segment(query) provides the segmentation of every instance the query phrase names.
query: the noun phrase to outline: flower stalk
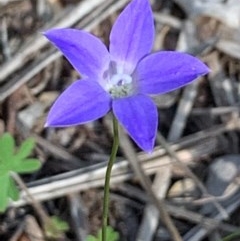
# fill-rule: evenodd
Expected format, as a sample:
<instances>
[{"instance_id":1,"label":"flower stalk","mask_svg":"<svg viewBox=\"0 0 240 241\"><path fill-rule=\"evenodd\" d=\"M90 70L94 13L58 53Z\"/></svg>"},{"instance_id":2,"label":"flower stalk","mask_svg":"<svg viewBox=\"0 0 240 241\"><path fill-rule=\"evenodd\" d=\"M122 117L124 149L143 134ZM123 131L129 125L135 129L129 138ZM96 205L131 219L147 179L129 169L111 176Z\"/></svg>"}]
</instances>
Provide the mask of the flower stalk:
<instances>
[{"instance_id":1,"label":"flower stalk","mask_svg":"<svg viewBox=\"0 0 240 241\"><path fill-rule=\"evenodd\" d=\"M188 54L174 51L162 51L151 53L154 42L155 31L153 14L149 0L131 0L116 20L111 30L109 38L109 47L107 48L99 38L83 30L66 28L48 30L44 34L53 45L58 48L80 74L81 78L68 87L58 98L50 109L46 122L45 127L66 127L84 124L102 117L109 112L113 112L113 146L106 172L105 181L103 207L102 236L102 241L106 241L108 219L110 180L112 168L115 160L119 144L118 123L122 126L139 148L146 152L151 153L154 147L158 128L158 109L152 99L152 95L164 94L190 84L195 79L209 73L209 68L200 60Z\"/></svg>"},{"instance_id":2,"label":"flower stalk","mask_svg":"<svg viewBox=\"0 0 240 241\"><path fill-rule=\"evenodd\" d=\"M119 139L118 124L117 120L113 114L113 144L111 153L107 167L105 178L104 192L103 207L102 229L102 241L107 241L107 233L108 217L109 207L110 187L110 181L112 168L115 161L119 145Z\"/></svg>"}]
</instances>

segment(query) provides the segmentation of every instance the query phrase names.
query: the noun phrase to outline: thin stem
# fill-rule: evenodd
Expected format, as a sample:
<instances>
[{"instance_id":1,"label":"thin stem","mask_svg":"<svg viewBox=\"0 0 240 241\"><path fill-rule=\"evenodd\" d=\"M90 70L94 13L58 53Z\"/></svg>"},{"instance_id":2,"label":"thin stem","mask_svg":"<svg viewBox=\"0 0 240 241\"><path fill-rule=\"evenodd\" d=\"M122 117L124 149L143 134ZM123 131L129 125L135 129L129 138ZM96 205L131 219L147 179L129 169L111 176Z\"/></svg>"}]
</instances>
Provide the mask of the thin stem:
<instances>
[{"instance_id":1,"label":"thin stem","mask_svg":"<svg viewBox=\"0 0 240 241\"><path fill-rule=\"evenodd\" d=\"M118 123L115 117L113 115L113 144L111 153L109 161L107 167L105 179L104 191L103 210L102 230L102 241L107 241L107 234L108 216L109 206L110 186L110 180L112 168L115 160L119 144L119 143Z\"/></svg>"},{"instance_id":2,"label":"thin stem","mask_svg":"<svg viewBox=\"0 0 240 241\"><path fill-rule=\"evenodd\" d=\"M165 224L168 229L173 241L183 241L168 212L166 208L166 206L163 200L157 198L152 188L151 180L150 180L148 176L146 176L139 161L132 144L130 141L128 137L125 133L121 131L120 134L120 144L121 148L124 153L124 154L129 161L134 172L140 181L143 187L147 193L152 202L155 204L160 214L161 218L161 220L163 220Z\"/></svg>"},{"instance_id":3,"label":"thin stem","mask_svg":"<svg viewBox=\"0 0 240 241\"><path fill-rule=\"evenodd\" d=\"M229 235L224 237L224 238L221 239L221 241L231 241L235 239L240 237L240 231L239 230Z\"/></svg>"}]
</instances>

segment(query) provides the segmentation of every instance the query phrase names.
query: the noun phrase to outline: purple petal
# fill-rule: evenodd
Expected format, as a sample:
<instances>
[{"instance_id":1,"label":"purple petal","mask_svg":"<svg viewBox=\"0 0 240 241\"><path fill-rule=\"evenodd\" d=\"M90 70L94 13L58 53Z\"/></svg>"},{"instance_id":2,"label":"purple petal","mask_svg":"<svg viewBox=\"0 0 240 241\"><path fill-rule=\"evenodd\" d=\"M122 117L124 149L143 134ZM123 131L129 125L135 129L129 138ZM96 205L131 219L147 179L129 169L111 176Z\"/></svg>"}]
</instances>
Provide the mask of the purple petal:
<instances>
[{"instance_id":1,"label":"purple petal","mask_svg":"<svg viewBox=\"0 0 240 241\"><path fill-rule=\"evenodd\" d=\"M99 39L92 35L86 32L80 30L74 29L53 29L43 33L64 55L69 61L72 65L81 75L86 76L90 78L94 78L102 75L107 68L109 64L109 55L108 51L103 43Z\"/></svg>"},{"instance_id":2,"label":"purple petal","mask_svg":"<svg viewBox=\"0 0 240 241\"><path fill-rule=\"evenodd\" d=\"M89 80L79 80L75 82L62 93L53 105L48 115L46 125L44 126L61 127L82 124L91 121L95 120L103 116L110 110L111 104L111 98L109 94L103 90L101 86L97 82Z\"/></svg>"},{"instance_id":3,"label":"purple petal","mask_svg":"<svg viewBox=\"0 0 240 241\"><path fill-rule=\"evenodd\" d=\"M131 97L117 99L113 100L113 112L116 117L120 123L126 130L131 137L136 143L140 148L147 152L151 152L153 149L156 136L158 120L157 108L150 98L144 95L139 94Z\"/></svg>"},{"instance_id":4,"label":"purple petal","mask_svg":"<svg viewBox=\"0 0 240 241\"><path fill-rule=\"evenodd\" d=\"M153 16L149 0L132 0L129 5L125 8L118 18L113 26L110 36L110 53L114 61L115 61L123 65L123 68L130 74L132 73L140 59L151 51L154 39L154 29Z\"/></svg>"},{"instance_id":5,"label":"purple petal","mask_svg":"<svg viewBox=\"0 0 240 241\"><path fill-rule=\"evenodd\" d=\"M206 74L209 72L209 68L202 62L198 59L190 55L189 54L171 51L162 51L157 53L149 55L142 60L137 67L136 72L136 77L138 81L139 85L139 92L147 94L160 94L168 92L176 89L186 85L198 77Z\"/></svg>"}]
</instances>

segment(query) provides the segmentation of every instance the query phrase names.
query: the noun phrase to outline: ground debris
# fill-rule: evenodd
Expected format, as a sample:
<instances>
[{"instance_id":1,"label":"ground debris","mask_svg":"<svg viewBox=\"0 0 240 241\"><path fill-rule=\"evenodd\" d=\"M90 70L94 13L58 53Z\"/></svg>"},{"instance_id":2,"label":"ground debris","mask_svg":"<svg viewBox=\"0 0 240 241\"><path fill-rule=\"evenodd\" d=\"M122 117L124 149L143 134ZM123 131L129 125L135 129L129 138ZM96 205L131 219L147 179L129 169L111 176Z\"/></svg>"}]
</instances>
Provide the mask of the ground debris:
<instances>
[{"instance_id":1,"label":"ground debris","mask_svg":"<svg viewBox=\"0 0 240 241\"><path fill-rule=\"evenodd\" d=\"M194 0L177 0L163 1L151 0L155 18L156 36L153 51L166 50L174 50L187 52L202 59L211 69L209 75L200 79L184 89L154 98L157 104L161 120L155 151L150 155L142 153L134 146L132 148L123 144L113 169L110 223L120 234L121 240L140 241L162 240L171 241L168 232L162 224L159 214L147 191L140 186L141 175L151 178L154 195L163 201L184 241L216 240L234 232L240 226L240 220L236 217L240 206L239 199L239 136L240 120L239 116L240 90L240 0ZM77 27L96 34L107 44L110 29L119 12L128 1L124 0L46 0L40 1L0 0L0 133L9 132L13 135L18 143L28 137L33 137L37 145L33 154L43 162L43 168L35 174L22 176L34 199L40 202L49 216L57 216L71 225L64 240L84 240L88 232L96 234L101 225L101 210L105 169L112 143L111 116L82 126L65 129L45 129L44 124L48 110L56 98L67 86L80 77L58 51L51 46L41 32L54 27ZM6 213L0 215L0 240L44 240L43 228L39 223L39 216L34 210L26 193L22 191L20 200L12 203ZM142 168L142 175L137 174L131 162L131 158L138 160Z\"/></svg>"}]
</instances>

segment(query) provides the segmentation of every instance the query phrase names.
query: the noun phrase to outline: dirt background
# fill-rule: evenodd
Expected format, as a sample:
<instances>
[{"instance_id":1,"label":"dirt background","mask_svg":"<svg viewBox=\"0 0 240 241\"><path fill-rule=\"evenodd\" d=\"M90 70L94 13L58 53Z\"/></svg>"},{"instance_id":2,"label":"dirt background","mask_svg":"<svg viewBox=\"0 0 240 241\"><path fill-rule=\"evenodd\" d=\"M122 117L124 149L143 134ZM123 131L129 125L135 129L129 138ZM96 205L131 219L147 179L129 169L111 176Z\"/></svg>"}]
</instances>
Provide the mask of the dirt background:
<instances>
[{"instance_id":1,"label":"dirt background","mask_svg":"<svg viewBox=\"0 0 240 241\"><path fill-rule=\"evenodd\" d=\"M211 73L183 89L164 95L155 97L160 117L160 122L155 150L151 155L143 154L131 141L122 130L121 145L113 171L111 191L110 224L120 235L120 241L168 241L172 240L177 241L218 241L233 233L233 238L223 239L240 241L239 228L239 210L240 202L239 179L240 157L239 153L240 53L240 0L151 0L155 19L156 37L153 51L166 50L176 50L186 52L198 57L210 67ZM68 223L70 229L53 240L85 240L88 233L95 234L101 226L101 216L104 178L106 166L112 143L111 116L107 116L102 119L89 124L70 128L44 129L44 123L49 109L56 97L68 86L80 76L61 55L42 35L43 30L58 27L73 27L87 30L98 36L108 45L109 32L114 21L128 0L0 0L0 133L9 132L14 136L17 144L29 137L33 137L37 144L33 155L42 161L42 168L34 174L22 176L36 203L40 203L40 209L35 207L23 190L19 201L10 203L8 210L0 216L0 240L20 241L47 240L43 236L42 208L47 216L57 216ZM166 217L158 212L162 208L170 214L173 224L180 234L181 239L174 239L166 224Z\"/></svg>"}]
</instances>

